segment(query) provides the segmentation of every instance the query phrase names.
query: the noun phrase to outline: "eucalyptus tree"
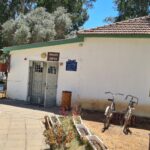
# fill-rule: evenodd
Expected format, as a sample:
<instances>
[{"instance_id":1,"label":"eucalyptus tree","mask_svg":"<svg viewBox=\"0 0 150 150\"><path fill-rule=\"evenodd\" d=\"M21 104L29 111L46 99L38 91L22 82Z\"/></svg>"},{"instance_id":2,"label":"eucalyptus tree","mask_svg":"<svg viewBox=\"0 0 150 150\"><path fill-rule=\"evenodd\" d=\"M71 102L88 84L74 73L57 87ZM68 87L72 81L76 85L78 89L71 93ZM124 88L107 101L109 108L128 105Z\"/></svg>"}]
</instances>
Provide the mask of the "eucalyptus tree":
<instances>
[{"instance_id":1,"label":"eucalyptus tree","mask_svg":"<svg viewBox=\"0 0 150 150\"><path fill-rule=\"evenodd\" d=\"M65 8L66 9L68 13L72 14L72 17L71 17L73 24L73 30L78 30L80 26L82 26L85 22L86 21L87 21L89 16L88 15L87 9L88 11L88 9L93 7L93 3L97 0L38 0L37 2L37 6L41 6L46 8L47 11L51 13L55 11L57 8L61 6Z\"/></svg>"},{"instance_id":2,"label":"eucalyptus tree","mask_svg":"<svg viewBox=\"0 0 150 150\"><path fill-rule=\"evenodd\" d=\"M116 6L119 13L120 14L116 17L116 21L127 20L127 19L139 17L148 15L150 12L150 0L115 0L114 2Z\"/></svg>"},{"instance_id":3,"label":"eucalyptus tree","mask_svg":"<svg viewBox=\"0 0 150 150\"><path fill-rule=\"evenodd\" d=\"M110 22L114 22L130 19L138 17L145 16L150 14L150 0L114 0L114 2L116 9L118 12L118 16L114 17L107 17L105 20L105 21Z\"/></svg>"},{"instance_id":4,"label":"eucalyptus tree","mask_svg":"<svg viewBox=\"0 0 150 150\"><path fill-rule=\"evenodd\" d=\"M6 45L3 43L2 36L2 32L1 28L2 29L1 25L5 22L10 19L14 19L18 17L21 14L19 13L25 14L29 12L35 8L36 6L35 0L0 0L0 48L3 48L1 47Z\"/></svg>"},{"instance_id":5,"label":"eucalyptus tree","mask_svg":"<svg viewBox=\"0 0 150 150\"><path fill-rule=\"evenodd\" d=\"M33 10L25 15L21 14L15 19L11 19L5 22L2 26L2 33L3 41L6 46L21 44L38 42L49 41L56 39L65 38L69 33L69 31L72 27L72 22L70 16L71 16L64 8L60 7L58 7L54 13L47 13L49 12L45 11L45 8L40 7Z\"/></svg>"}]
</instances>

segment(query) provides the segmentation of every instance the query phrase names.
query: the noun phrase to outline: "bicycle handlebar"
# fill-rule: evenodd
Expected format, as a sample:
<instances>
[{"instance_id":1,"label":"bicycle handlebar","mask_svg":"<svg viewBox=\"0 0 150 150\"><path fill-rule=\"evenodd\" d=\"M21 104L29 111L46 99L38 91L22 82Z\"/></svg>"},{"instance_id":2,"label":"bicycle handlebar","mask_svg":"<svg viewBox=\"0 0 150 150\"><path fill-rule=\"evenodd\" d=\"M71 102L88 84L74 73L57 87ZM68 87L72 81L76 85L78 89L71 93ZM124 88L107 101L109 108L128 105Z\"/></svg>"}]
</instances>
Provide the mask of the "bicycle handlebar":
<instances>
[{"instance_id":1,"label":"bicycle handlebar","mask_svg":"<svg viewBox=\"0 0 150 150\"><path fill-rule=\"evenodd\" d=\"M113 96L113 93L111 92L105 92L105 94L112 94Z\"/></svg>"},{"instance_id":2,"label":"bicycle handlebar","mask_svg":"<svg viewBox=\"0 0 150 150\"><path fill-rule=\"evenodd\" d=\"M119 93L115 93L109 92L105 92L105 94L110 94L114 96L119 95L123 96L125 94Z\"/></svg>"},{"instance_id":3,"label":"bicycle handlebar","mask_svg":"<svg viewBox=\"0 0 150 150\"><path fill-rule=\"evenodd\" d=\"M125 101L126 100L130 98L130 102L133 102L131 103L135 104L133 103L138 104L138 100L140 100L138 98L132 95L128 95L125 97ZM134 101L135 100L137 101Z\"/></svg>"},{"instance_id":4,"label":"bicycle handlebar","mask_svg":"<svg viewBox=\"0 0 150 150\"><path fill-rule=\"evenodd\" d=\"M120 95L120 96L124 96L124 94L120 93L113 93L109 91L107 92L104 93L106 94L108 94L112 95L112 99L108 99L109 101L113 101L115 96Z\"/></svg>"}]
</instances>

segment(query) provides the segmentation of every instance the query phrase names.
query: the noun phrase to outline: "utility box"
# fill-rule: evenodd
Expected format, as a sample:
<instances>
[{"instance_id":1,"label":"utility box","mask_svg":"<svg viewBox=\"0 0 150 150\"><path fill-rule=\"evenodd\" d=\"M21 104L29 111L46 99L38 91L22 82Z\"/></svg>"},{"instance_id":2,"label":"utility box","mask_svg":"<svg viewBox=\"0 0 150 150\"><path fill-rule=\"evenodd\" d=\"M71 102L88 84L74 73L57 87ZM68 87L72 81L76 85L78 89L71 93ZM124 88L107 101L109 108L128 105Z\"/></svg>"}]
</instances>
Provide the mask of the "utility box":
<instances>
[{"instance_id":1,"label":"utility box","mask_svg":"<svg viewBox=\"0 0 150 150\"><path fill-rule=\"evenodd\" d=\"M62 99L61 106L68 110L71 108L71 102L72 92L70 91L62 91Z\"/></svg>"}]
</instances>

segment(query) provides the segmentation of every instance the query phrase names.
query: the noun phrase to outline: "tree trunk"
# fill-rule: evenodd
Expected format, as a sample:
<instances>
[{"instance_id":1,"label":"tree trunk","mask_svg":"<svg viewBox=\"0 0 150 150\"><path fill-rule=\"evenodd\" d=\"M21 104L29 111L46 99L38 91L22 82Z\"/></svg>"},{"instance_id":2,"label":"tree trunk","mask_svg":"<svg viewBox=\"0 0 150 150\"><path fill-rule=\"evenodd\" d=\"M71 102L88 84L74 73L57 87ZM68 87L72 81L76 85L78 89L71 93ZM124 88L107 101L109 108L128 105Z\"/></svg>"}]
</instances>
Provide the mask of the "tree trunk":
<instances>
[{"instance_id":1,"label":"tree trunk","mask_svg":"<svg viewBox=\"0 0 150 150\"><path fill-rule=\"evenodd\" d=\"M25 0L20 0L21 8L20 12L23 14L25 13Z\"/></svg>"}]
</instances>

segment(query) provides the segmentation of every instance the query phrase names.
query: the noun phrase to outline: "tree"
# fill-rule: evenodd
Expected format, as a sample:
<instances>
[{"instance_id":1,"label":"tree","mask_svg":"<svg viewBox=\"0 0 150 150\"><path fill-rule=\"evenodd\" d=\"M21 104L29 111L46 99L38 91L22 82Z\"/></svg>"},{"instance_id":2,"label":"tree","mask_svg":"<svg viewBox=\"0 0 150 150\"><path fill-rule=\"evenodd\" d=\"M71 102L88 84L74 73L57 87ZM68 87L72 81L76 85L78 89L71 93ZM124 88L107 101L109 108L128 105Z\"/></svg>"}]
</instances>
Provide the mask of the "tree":
<instances>
[{"instance_id":1,"label":"tree","mask_svg":"<svg viewBox=\"0 0 150 150\"><path fill-rule=\"evenodd\" d=\"M26 21L27 25L30 29L31 36L30 43L36 42L40 42L45 41L53 40L56 34L55 27L55 21L54 23L55 18L54 18L53 14L51 14L47 12L46 12L44 8L40 7L41 8L37 8L26 15Z\"/></svg>"},{"instance_id":2,"label":"tree","mask_svg":"<svg viewBox=\"0 0 150 150\"><path fill-rule=\"evenodd\" d=\"M40 7L33 10L25 15L22 14L20 15L15 19L11 19L5 22L2 26L2 32L4 44L7 46L18 44L32 43L36 42L49 41L54 39L65 38L66 35L69 34L69 30L72 26L72 23L69 12L68 14L65 9L61 7L57 8L57 10L53 13L51 13L51 14L45 11L45 8Z\"/></svg>"},{"instance_id":3,"label":"tree","mask_svg":"<svg viewBox=\"0 0 150 150\"><path fill-rule=\"evenodd\" d=\"M127 20L127 19L139 17L148 15L150 12L149 13L150 0L115 0L115 4L117 5L117 9L119 13L119 15L120 16L116 17L116 21Z\"/></svg>"},{"instance_id":4,"label":"tree","mask_svg":"<svg viewBox=\"0 0 150 150\"><path fill-rule=\"evenodd\" d=\"M6 41L7 34L4 38L4 44L1 39L2 39L2 37L1 25L8 20L13 19L14 21L17 17L18 19L20 15L21 14L25 15L36 8L43 6L42 7L46 8L46 11L52 14L53 14L55 25L55 30L56 34L55 39L59 39L67 37L74 36L75 34L75 30L79 30L80 25L81 27L88 18L87 9L92 8L93 4L96 0L1 0L0 3L0 48L3 46L11 45L11 43L17 43L14 41ZM41 29L41 26L35 26L35 30L39 32L33 31L34 33L34 39L32 39L33 35L32 37L31 33L27 35L28 29L30 33L32 29L31 27L27 28L26 24L21 26L23 27L18 28L17 26L16 31L17 32L11 31L15 33L13 34L12 34L9 38L13 35L14 35L15 39L17 39L18 37L18 42L21 43L24 41L20 41L23 37L20 38L21 34L21 33L27 38L24 42L25 44L29 39L29 42L35 41L35 36L37 32L38 36L36 41L40 41L42 37L38 40L39 36L46 36L42 34L46 34L47 32L45 33L41 31L43 30L38 30L39 28ZM61 6L65 8L60 10L57 8ZM4 29L4 25L3 26L4 31L8 29ZM9 26L9 24L5 24L7 26ZM70 35L67 33L71 33Z\"/></svg>"},{"instance_id":5,"label":"tree","mask_svg":"<svg viewBox=\"0 0 150 150\"><path fill-rule=\"evenodd\" d=\"M35 0L1 0L0 3L0 22L1 24L8 20L9 19L16 18L20 13L25 14L29 12L34 9L36 5Z\"/></svg>"},{"instance_id":6,"label":"tree","mask_svg":"<svg viewBox=\"0 0 150 150\"><path fill-rule=\"evenodd\" d=\"M2 25L2 36L4 44L4 45L8 46L13 44L13 37L15 29L15 21L12 19L9 20Z\"/></svg>"},{"instance_id":7,"label":"tree","mask_svg":"<svg viewBox=\"0 0 150 150\"><path fill-rule=\"evenodd\" d=\"M106 21L111 21L115 22L125 20L134 18L148 15L150 12L150 8L149 10L150 4L150 0L114 0L115 5L119 14L118 16L114 18L110 17L106 18Z\"/></svg>"},{"instance_id":8,"label":"tree","mask_svg":"<svg viewBox=\"0 0 150 150\"><path fill-rule=\"evenodd\" d=\"M2 48L3 44L2 40L2 36L1 25L5 22L10 19L14 19L20 15L20 13L21 13L25 14L33 9L34 9L35 5L36 7L35 2L35 0L1 0L0 3L0 48Z\"/></svg>"},{"instance_id":9,"label":"tree","mask_svg":"<svg viewBox=\"0 0 150 150\"><path fill-rule=\"evenodd\" d=\"M39 6L44 7L46 8L48 12L52 13L60 6L64 7L67 11L68 13L72 14L73 30L78 30L80 26L82 26L88 18L88 15L87 10L93 6L93 2L97 1L95 0L38 0L37 3L38 8Z\"/></svg>"},{"instance_id":10,"label":"tree","mask_svg":"<svg viewBox=\"0 0 150 150\"><path fill-rule=\"evenodd\" d=\"M56 35L55 39L64 39L67 34L68 36L68 34L72 28L71 24L72 26L71 16L68 12L67 14L67 10L62 7L58 7L56 11L54 11L53 15L54 13L55 23L55 27Z\"/></svg>"}]
</instances>

